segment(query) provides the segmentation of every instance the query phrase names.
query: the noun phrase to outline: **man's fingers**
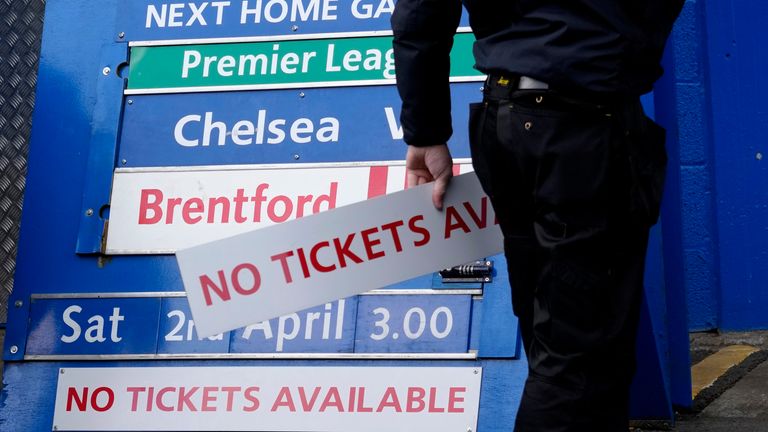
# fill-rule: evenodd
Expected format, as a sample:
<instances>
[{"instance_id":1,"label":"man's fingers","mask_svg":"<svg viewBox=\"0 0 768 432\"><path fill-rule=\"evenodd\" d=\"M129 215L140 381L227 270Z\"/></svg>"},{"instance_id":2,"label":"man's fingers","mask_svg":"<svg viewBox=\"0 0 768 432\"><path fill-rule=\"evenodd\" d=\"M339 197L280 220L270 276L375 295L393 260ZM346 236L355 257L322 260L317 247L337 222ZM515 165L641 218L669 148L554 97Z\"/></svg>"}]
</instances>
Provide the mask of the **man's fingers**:
<instances>
[{"instance_id":1,"label":"man's fingers","mask_svg":"<svg viewBox=\"0 0 768 432\"><path fill-rule=\"evenodd\" d=\"M447 175L436 179L433 190L432 197L433 204L438 210L442 210L443 206L443 202L444 198L451 175Z\"/></svg>"},{"instance_id":2,"label":"man's fingers","mask_svg":"<svg viewBox=\"0 0 768 432\"><path fill-rule=\"evenodd\" d=\"M411 171L412 170L407 170L407 187L409 188L414 187L418 185L418 176Z\"/></svg>"}]
</instances>

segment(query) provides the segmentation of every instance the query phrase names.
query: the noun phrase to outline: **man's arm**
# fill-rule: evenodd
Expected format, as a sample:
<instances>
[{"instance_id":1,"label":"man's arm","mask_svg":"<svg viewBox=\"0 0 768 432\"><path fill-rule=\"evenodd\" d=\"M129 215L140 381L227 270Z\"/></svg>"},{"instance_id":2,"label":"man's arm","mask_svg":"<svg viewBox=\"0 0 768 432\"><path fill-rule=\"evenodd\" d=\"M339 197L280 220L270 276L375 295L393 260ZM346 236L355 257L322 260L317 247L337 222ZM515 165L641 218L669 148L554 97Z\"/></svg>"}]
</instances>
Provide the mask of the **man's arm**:
<instances>
[{"instance_id":1,"label":"man's arm","mask_svg":"<svg viewBox=\"0 0 768 432\"><path fill-rule=\"evenodd\" d=\"M452 174L452 161L446 145L452 133L451 120L451 106L449 85L450 63L450 53L453 43L453 37L461 15L461 2L457 0L398 0L391 22L394 35L394 50L398 91L403 101L401 116L404 138L409 147L406 159L409 185L416 185L432 181L436 182L433 194L433 202L436 208L442 208L442 199Z\"/></svg>"}]
</instances>

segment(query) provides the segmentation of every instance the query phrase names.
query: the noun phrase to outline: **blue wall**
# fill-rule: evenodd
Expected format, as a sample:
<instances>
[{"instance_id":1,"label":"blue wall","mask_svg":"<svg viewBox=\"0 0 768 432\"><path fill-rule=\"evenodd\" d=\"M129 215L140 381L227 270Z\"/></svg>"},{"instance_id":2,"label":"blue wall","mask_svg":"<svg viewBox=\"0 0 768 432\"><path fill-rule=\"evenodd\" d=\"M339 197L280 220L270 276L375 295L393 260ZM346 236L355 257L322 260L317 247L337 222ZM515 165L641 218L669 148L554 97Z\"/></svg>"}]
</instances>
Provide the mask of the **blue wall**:
<instances>
[{"instance_id":1,"label":"blue wall","mask_svg":"<svg viewBox=\"0 0 768 432\"><path fill-rule=\"evenodd\" d=\"M677 236L680 242L669 254L674 272L681 273L670 277L685 287L688 301L689 326L690 330L739 330L768 328L768 273L768 164L768 116L765 100L768 96L768 33L764 30L768 19L768 3L764 0L723 0L711 2L689 0L677 24L670 45L671 59L667 69L674 83L671 87L676 96L676 119L671 130L680 140L670 140L670 154L676 165L672 167L667 198L665 227L675 228L665 236Z\"/></svg>"}]
</instances>

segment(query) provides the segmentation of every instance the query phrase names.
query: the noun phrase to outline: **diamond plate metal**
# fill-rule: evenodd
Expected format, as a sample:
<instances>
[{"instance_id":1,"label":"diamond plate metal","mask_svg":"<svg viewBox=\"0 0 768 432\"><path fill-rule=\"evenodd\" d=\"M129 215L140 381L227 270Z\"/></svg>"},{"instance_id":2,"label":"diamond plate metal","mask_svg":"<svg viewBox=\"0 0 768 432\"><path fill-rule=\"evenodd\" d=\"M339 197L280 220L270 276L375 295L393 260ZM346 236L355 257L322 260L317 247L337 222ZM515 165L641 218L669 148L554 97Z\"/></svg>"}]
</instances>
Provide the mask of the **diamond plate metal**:
<instances>
[{"instance_id":1,"label":"diamond plate metal","mask_svg":"<svg viewBox=\"0 0 768 432\"><path fill-rule=\"evenodd\" d=\"M27 167L27 158L32 118L45 4L45 0L0 0L0 323L6 323L8 302L13 285L18 236Z\"/></svg>"}]
</instances>

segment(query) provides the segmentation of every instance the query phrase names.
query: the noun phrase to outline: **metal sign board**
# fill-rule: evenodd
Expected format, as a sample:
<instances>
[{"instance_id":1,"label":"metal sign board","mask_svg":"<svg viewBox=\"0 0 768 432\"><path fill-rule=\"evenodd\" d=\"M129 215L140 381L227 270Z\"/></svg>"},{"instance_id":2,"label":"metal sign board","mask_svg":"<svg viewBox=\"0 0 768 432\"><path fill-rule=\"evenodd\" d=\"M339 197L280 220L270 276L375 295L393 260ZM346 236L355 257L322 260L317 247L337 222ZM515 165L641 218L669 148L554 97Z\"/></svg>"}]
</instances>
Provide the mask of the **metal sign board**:
<instances>
[{"instance_id":1,"label":"metal sign board","mask_svg":"<svg viewBox=\"0 0 768 432\"><path fill-rule=\"evenodd\" d=\"M28 355L47 355L51 354L64 355L151 354L156 351L156 338L150 336L157 333L160 305L160 299L135 298L131 299L108 299L83 298L79 299L56 299L36 300L31 303L30 328L26 350Z\"/></svg>"},{"instance_id":2,"label":"metal sign board","mask_svg":"<svg viewBox=\"0 0 768 432\"><path fill-rule=\"evenodd\" d=\"M443 268L461 264L476 258L497 254L503 250L502 237L490 204L474 174L468 173L454 178L445 198L445 209L439 212L431 204L432 185L428 184L305 218L194 247L177 251L176 256L190 304L200 334L206 336L391 284Z\"/></svg>"},{"instance_id":3,"label":"metal sign board","mask_svg":"<svg viewBox=\"0 0 768 432\"><path fill-rule=\"evenodd\" d=\"M273 35L294 35L301 36L309 34L368 31L390 31L390 18L396 0L244 0L169 2L157 0L133 0L120 2L117 16L118 40L132 40L136 41L199 38L243 37ZM461 25L467 25L466 15Z\"/></svg>"},{"instance_id":4,"label":"metal sign board","mask_svg":"<svg viewBox=\"0 0 768 432\"><path fill-rule=\"evenodd\" d=\"M159 358L188 357L209 354L224 357L303 354L348 354L427 353L456 354L455 358L468 358L473 308L471 296L483 292L479 290L420 289L416 290L389 289L358 297L350 297L292 313L234 330L205 337L199 336L187 299L174 293L159 294L153 297L131 293L104 294L86 299L80 295L67 298L38 297L33 300L25 358L34 359Z\"/></svg>"},{"instance_id":5,"label":"metal sign board","mask_svg":"<svg viewBox=\"0 0 768 432\"><path fill-rule=\"evenodd\" d=\"M134 170L118 170L113 181L111 211L106 251L110 254L165 253L311 215L384 194L404 189L406 181L404 165L394 162L389 165L356 164L223 167L204 169ZM471 164L466 163L455 166L456 173L471 171Z\"/></svg>"},{"instance_id":6,"label":"metal sign board","mask_svg":"<svg viewBox=\"0 0 768 432\"><path fill-rule=\"evenodd\" d=\"M118 160L120 167L150 167L243 164L261 164L311 162L340 162L402 159L405 149L400 121L400 99L394 86L211 93L202 94L140 95L130 96L125 107ZM454 157L469 158L469 150L463 142L467 134L467 122L456 120L453 137L449 143ZM479 100L481 83L458 83L452 85L452 95L457 100L468 101ZM456 119L468 118L468 103L454 103L453 114Z\"/></svg>"},{"instance_id":7,"label":"metal sign board","mask_svg":"<svg viewBox=\"0 0 768 432\"><path fill-rule=\"evenodd\" d=\"M351 353L356 351L354 335L357 328L358 300L355 296L301 311L238 329L233 332L231 343L231 352L236 353Z\"/></svg>"},{"instance_id":8,"label":"metal sign board","mask_svg":"<svg viewBox=\"0 0 768 432\"><path fill-rule=\"evenodd\" d=\"M70 368L60 369L53 423L54 430L105 431L119 430L146 431L152 430L251 431L316 431L359 432L363 424L366 431L387 432L394 430L432 430L460 432L477 429L482 371L479 367L166 367L162 368Z\"/></svg>"},{"instance_id":9,"label":"metal sign board","mask_svg":"<svg viewBox=\"0 0 768 432\"><path fill-rule=\"evenodd\" d=\"M192 44L182 40L167 46L131 44L131 66L126 94L133 94L254 90L289 88L330 87L394 84L395 67L391 36L382 36L375 33L346 34L342 39L339 35L316 35L299 40L279 38L258 38L252 41L234 40L224 43ZM484 75L473 68L474 62L471 55L474 35L466 30L455 35L451 61L451 80L482 80Z\"/></svg>"},{"instance_id":10,"label":"metal sign board","mask_svg":"<svg viewBox=\"0 0 768 432\"><path fill-rule=\"evenodd\" d=\"M434 352L444 349L448 352L464 352L468 351L470 319L471 298L467 296L436 295L438 296L421 296L414 301L406 303L396 296L361 296L358 307L360 311L354 348L359 352Z\"/></svg>"}]
</instances>

